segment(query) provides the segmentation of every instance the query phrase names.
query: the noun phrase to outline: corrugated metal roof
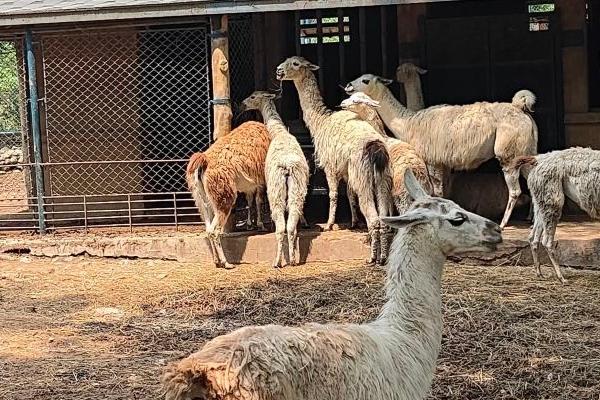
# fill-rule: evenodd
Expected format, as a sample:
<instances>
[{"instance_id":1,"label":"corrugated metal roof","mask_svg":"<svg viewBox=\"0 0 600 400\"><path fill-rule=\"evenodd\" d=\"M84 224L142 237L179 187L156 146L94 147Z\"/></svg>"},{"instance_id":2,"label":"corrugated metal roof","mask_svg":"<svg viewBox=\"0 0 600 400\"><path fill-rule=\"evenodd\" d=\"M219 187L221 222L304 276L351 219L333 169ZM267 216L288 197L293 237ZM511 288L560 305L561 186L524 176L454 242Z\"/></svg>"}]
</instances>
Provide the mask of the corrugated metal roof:
<instances>
[{"instance_id":1,"label":"corrugated metal roof","mask_svg":"<svg viewBox=\"0 0 600 400\"><path fill-rule=\"evenodd\" d=\"M299 10L309 9L391 5L411 3L422 3L440 1L459 1L457 0L0 0L0 27L4 28L4 32L21 32L24 25L49 25L65 23L75 23L171 17L193 17L220 14Z\"/></svg>"},{"instance_id":2,"label":"corrugated metal roof","mask_svg":"<svg viewBox=\"0 0 600 400\"><path fill-rule=\"evenodd\" d=\"M0 15L12 15L35 14L58 12L63 13L71 12L96 11L107 9L155 6L170 5L190 5L202 2L197 0L0 0Z\"/></svg>"}]
</instances>

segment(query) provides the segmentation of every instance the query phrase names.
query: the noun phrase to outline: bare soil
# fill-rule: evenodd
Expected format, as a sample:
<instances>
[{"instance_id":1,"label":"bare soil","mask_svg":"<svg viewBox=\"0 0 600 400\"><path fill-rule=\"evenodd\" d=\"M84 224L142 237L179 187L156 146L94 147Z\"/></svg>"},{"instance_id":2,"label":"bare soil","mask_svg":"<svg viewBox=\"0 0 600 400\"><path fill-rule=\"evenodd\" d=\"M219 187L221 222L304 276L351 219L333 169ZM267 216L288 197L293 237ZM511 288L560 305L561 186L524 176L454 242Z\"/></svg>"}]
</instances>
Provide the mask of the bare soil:
<instances>
[{"instance_id":1,"label":"bare soil","mask_svg":"<svg viewBox=\"0 0 600 400\"><path fill-rule=\"evenodd\" d=\"M0 175L0 215L5 214L12 214L24 211L27 211L27 194L23 172L24 171L12 170L13 171L8 171Z\"/></svg>"},{"instance_id":2,"label":"bare soil","mask_svg":"<svg viewBox=\"0 0 600 400\"><path fill-rule=\"evenodd\" d=\"M361 262L310 264L276 271L265 265L243 265L232 271L218 270L210 266L161 261L81 258L40 259L24 255L4 255L0 260L0 399L60 399L64 400L109 399L160 399L159 374L166 362L187 355L212 337L249 324L299 324L306 321L327 322L363 322L376 317L383 302L383 271L363 266ZM443 282L444 338L435 381L430 399L600 399L600 273L568 270L566 274L571 282L565 287L550 279L537 279L530 268L498 267L469 267L448 264Z\"/></svg>"}]
</instances>

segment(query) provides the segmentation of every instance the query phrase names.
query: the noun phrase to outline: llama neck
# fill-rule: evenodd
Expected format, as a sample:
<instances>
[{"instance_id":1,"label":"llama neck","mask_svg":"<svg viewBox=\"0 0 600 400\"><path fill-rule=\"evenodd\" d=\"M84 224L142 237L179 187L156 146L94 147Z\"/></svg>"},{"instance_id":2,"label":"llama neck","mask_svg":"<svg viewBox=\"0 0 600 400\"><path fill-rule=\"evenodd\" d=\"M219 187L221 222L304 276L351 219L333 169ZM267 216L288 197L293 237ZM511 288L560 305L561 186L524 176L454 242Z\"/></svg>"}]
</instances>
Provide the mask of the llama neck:
<instances>
[{"instance_id":1,"label":"llama neck","mask_svg":"<svg viewBox=\"0 0 600 400\"><path fill-rule=\"evenodd\" d=\"M416 111L420 110L424 108L424 102L423 95L420 78L417 76L413 78L404 83L404 86L406 94L407 104L407 108L412 111Z\"/></svg>"},{"instance_id":2,"label":"llama neck","mask_svg":"<svg viewBox=\"0 0 600 400\"><path fill-rule=\"evenodd\" d=\"M277 110L273 101L263 101L260 109L263 120L266 126L270 137L272 140L279 130L277 128L283 128L287 130Z\"/></svg>"},{"instance_id":3,"label":"llama neck","mask_svg":"<svg viewBox=\"0 0 600 400\"><path fill-rule=\"evenodd\" d=\"M377 111L386 125L397 138L408 141L408 133L406 129L406 120L416 113L408 109L401 104L387 87L383 87L374 99L380 101L380 107L377 108Z\"/></svg>"},{"instance_id":4,"label":"llama neck","mask_svg":"<svg viewBox=\"0 0 600 400\"><path fill-rule=\"evenodd\" d=\"M304 76L294 82L299 95L300 103L303 113L303 119L309 130L312 137L319 130L319 127L323 124L324 120L332 114L332 111L327 108L320 93L315 75L311 72L307 71Z\"/></svg>"},{"instance_id":5,"label":"llama neck","mask_svg":"<svg viewBox=\"0 0 600 400\"><path fill-rule=\"evenodd\" d=\"M433 229L430 225L418 225L399 230L392 247L392 252L389 259L388 274L386 281L386 294L387 300L378 319L373 322L373 326L381 332L386 333L386 343L395 361L397 371L420 369L420 381L417 387L429 387L441 346L442 331L441 282L443 266L446 257L439 249L431 247L431 240L434 236ZM410 359L405 358L410 353Z\"/></svg>"}]
</instances>

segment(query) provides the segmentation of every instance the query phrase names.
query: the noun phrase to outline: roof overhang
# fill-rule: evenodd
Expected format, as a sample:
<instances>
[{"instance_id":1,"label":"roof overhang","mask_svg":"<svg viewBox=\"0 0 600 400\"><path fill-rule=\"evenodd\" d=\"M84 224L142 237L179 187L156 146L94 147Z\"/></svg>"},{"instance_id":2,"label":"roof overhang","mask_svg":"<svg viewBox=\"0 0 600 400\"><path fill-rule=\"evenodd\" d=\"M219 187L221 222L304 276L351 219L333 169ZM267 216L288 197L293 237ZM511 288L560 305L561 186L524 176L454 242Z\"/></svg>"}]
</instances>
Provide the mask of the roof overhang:
<instances>
[{"instance_id":1,"label":"roof overhang","mask_svg":"<svg viewBox=\"0 0 600 400\"><path fill-rule=\"evenodd\" d=\"M100 22L139 19L148 19L182 17L180 18L224 14L247 13L336 8L391 5L453 1L458 0L286 0L265 0L251 1L247 0L237 1L200 1L192 3L175 4L167 4L156 6L106 8L38 13L16 14L7 15L0 12L0 28L31 26L92 22Z\"/></svg>"}]
</instances>

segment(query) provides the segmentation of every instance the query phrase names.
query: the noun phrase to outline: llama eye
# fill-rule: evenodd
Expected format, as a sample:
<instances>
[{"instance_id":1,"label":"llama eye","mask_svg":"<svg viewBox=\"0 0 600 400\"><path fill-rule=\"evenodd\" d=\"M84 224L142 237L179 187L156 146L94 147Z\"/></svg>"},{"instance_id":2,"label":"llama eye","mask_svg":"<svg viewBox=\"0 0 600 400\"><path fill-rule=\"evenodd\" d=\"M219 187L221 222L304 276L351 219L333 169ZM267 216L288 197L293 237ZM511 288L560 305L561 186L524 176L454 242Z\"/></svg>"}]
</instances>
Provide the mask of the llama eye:
<instances>
[{"instance_id":1,"label":"llama eye","mask_svg":"<svg viewBox=\"0 0 600 400\"><path fill-rule=\"evenodd\" d=\"M293 62L293 65L295 66L299 66L301 65L297 62Z\"/></svg>"},{"instance_id":2,"label":"llama eye","mask_svg":"<svg viewBox=\"0 0 600 400\"><path fill-rule=\"evenodd\" d=\"M450 219L449 221L451 225L455 226L459 226L463 224L467 220L466 216L462 214L458 214L454 219Z\"/></svg>"},{"instance_id":3,"label":"llama eye","mask_svg":"<svg viewBox=\"0 0 600 400\"><path fill-rule=\"evenodd\" d=\"M369 84L370 80L366 79L364 79L361 81L365 84Z\"/></svg>"}]
</instances>

